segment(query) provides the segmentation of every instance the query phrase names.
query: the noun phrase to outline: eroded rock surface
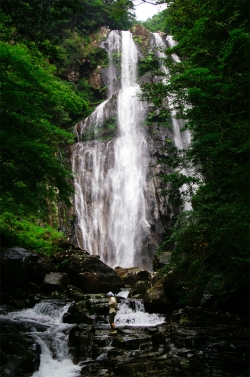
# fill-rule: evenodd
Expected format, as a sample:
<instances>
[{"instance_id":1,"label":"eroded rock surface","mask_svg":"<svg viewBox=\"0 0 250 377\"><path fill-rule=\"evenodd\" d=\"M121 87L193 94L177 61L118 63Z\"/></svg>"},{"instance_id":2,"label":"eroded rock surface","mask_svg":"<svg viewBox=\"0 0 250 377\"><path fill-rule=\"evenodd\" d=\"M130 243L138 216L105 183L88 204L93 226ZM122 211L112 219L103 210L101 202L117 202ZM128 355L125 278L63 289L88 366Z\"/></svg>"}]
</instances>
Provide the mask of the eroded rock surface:
<instances>
[{"instance_id":1,"label":"eroded rock surface","mask_svg":"<svg viewBox=\"0 0 250 377\"><path fill-rule=\"evenodd\" d=\"M109 335L109 330L97 325L94 331L92 326L79 326L70 333L70 346L76 362L81 362L82 368L81 376L120 376L139 377L204 376L233 376L238 377L248 376L248 334L247 327L234 316L224 312L212 312L197 308L188 307L174 312L167 318L167 324L149 327L132 327L127 326L118 328L118 334L114 336Z\"/></svg>"},{"instance_id":2,"label":"eroded rock surface","mask_svg":"<svg viewBox=\"0 0 250 377\"><path fill-rule=\"evenodd\" d=\"M0 306L1 342L1 376L6 377L12 376L29 377L39 368L41 349L33 333L45 333L49 327L46 321L38 323L28 320L17 320L19 314L23 312L18 309L31 308L36 304L44 307L41 313L54 315L55 309L66 306L67 310L63 312L61 324L66 326L63 330L69 349L70 354L75 363L82 366L78 376L93 377L99 376L110 377L169 377L180 376L243 377L249 375L249 341L248 320L243 316L216 309L188 306L172 311L175 304L175 291L171 297L171 290L177 285L177 276L173 273L161 279L155 274L137 268L113 270L103 264L98 257L93 257L83 250L68 250L57 255L54 260L57 265L57 273L49 270L56 266L48 260L43 261L42 273L39 277L39 281L46 276L68 276L70 285L66 285L61 289L44 291L41 284L35 283L33 272L41 265L40 256L15 248L3 253L2 266L8 266L2 276L4 280L2 295L6 302ZM130 313L136 312L138 303L144 303L146 310L151 313L167 313L162 316L164 322L160 324L140 325L124 320L119 322L119 310L116 319L118 335L110 335L108 320L108 301L106 291L92 293L72 284L72 275L91 274L105 281L99 282L101 289L106 289L109 280L109 290L115 287L125 286L125 281L132 298L117 297L119 305L128 300ZM16 281L6 283L7 271L14 280L13 271L16 271L21 288L16 286ZM112 274L116 283L112 285ZM139 318L144 314L140 311ZM137 299L138 295L144 299ZM167 289L169 293L169 298L166 293Z\"/></svg>"}]
</instances>

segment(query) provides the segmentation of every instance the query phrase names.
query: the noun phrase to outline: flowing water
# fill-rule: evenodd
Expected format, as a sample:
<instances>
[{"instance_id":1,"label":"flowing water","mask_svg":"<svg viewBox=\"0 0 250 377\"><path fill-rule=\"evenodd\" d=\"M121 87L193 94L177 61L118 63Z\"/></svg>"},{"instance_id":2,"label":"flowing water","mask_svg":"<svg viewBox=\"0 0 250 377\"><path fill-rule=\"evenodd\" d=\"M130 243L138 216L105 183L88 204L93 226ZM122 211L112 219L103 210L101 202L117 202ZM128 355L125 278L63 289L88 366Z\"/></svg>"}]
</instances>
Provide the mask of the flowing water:
<instances>
[{"instance_id":1,"label":"flowing water","mask_svg":"<svg viewBox=\"0 0 250 377\"><path fill-rule=\"evenodd\" d=\"M147 167L144 164L144 158L147 153L147 143L144 136L139 127L144 117L144 110L141 102L138 101L137 96L140 90L139 86L136 82L137 76L137 59L138 61L137 49L134 43L130 32L122 32L122 44L121 89L118 96L118 118L119 136L114 143L114 166L111 176L111 184L112 196L109 220L110 240L114 246L115 252L115 264L120 266L127 267L138 265L142 259L140 251L142 244L143 238L147 236L149 225L146 217L145 200L144 193L146 189L145 180ZM109 259L106 263L110 264L113 262Z\"/></svg>"},{"instance_id":2,"label":"flowing water","mask_svg":"<svg viewBox=\"0 0 250 377\"><path fill-rule=\"evenodd\" d=\"M145 311L144 305L142 300L128 299L124 299L118 306L118 312L115 318L116 327L118 328L126 325L132 327L141 327L139 326L145 327L156 326L165 323L165 318L163 315L155 314L150 314Z\"/></svg>"},{"instance_id":3,"label":"flowing water","mask_svg":"<svg viewBox=\"0 0 250 377\"><path fill-rule=\"evenodd\" d=\"M91 254L99 254L102 260L111 267L119 266L124 267L136 266L151 270L152 266L151 256L146 254L145 249L150 233L145 197L147 189L146 180L149 170L147 163L149 156L148 148L144 130L141 126L146 114L146 106L136 98L141 89L137 83L137 72L138 52L131 33L127 31L118 32L113 30L109 35L106 45L109 54L110 64L106 78L108 87L109 99L102 103L84 123L78 131L79 141L74 147L72 159L75 176L75 208L77 221L76 230L76 237L79 245ZM116 118L117 131L114 139L107 141L94 140L82 142L81 135L85 133L93 126L96 133L109 117L111 111ZM120 83L116 75L120 72L121 76ZM112 110L115 105L117 110Z\"/></svg>"},{"instance_id":4,"label":"flowing water","mask_svg":"<svg viewBox=\"0 0 250 377\"><path fill-rule=\"evenodd\" d=\"M82 365L78 365L74 364L69 353L68 344L68 337L70 329L77 325L71 324L66 324L62 322L63 315L68 311L70 303L61 302L58 300L46 300L36 305L32 308L10 313L6 315L0 315L0 320L14 323L23 324L28 336L33 337L34 341L39 344L41 348L40 363L39 370L33 373L32 377L78 377L81 375ZM121 328L125 326L133 327L143 327L156 326L165 322L165 317L157 314L150 314L145 312L144 306L142 300L128 299L123 297L119 305L119 310L116 316L115 321L117 328ZM101 322L97 323L96 332L96 336L100 337L102 333L105 328L104 341L110 342L107 338L110 326L107 323L107 317ZM90 348L88 359L89 363L92 359L92 350ZM118 295L127 295L127 290ZM103 358L104 354L95 360Z\"/></svg>"},{"instance_id":5,"label":"flowing water","mask_svg":"<svg viewBox=\"0 0 250 377\"><path fill-rule=\"evenodd\" d=\"M185 130L186 131L181 132L181 130L184 126L184 122L181 120L176 118L176 111L174 107L174 98L169 95L168 101L171 114L171 118L173 127L173 131L174 145L180 150L187 149L191 141L191 137L189 131ZM157 33L154 33L155 44L158 49L157 54L161 60L165 58L165 54L162 50L166 48L161 36ZM168 36L167 41L171 48L175 45L175 41L173 40L172 36ZM185 201L184 206L184 210L191 210L192 208L190 201ZM161 63L161 69L168 77L169 73L168 68ZM179 58L176 54L172 54L172 58L177 62L181 62ZM181 169L181 173L187 176L189 175L188 169ZM186 191L188 186L184 183L180 191Z\"/></svg>"},{"instance_id":6,"label":"flowing water","mask_svg":"<svg viewBox=\"0 0 250 377\"><path fill-rule=\"evenodd\" d=\"M119 266L125 268L136 266L148 270L152 270L152 259L160 240L158 225L160 221L160 215L150 165L151 157L149 151L147 130L142 126L148 111L146 104L138 100L140 89L137 76L139 53L130 31L112 31L102 46L107 50L109 58L109 67L105 69L104 80L108 90L108 99L98 106L92 114L84 121L76 125L76 132L78 136L78 142L72 148L72 164L75 177L75 234L78 245L93 255L100 255L101 260L112 268ZM187 149L190 142L190 135L187 131L181 132L184 123L176 118L173 98L168 98L171 111L174 145L181 150ZM155 47L166 47L160 35L155 32L152 36ZM100 137L106 126L106 132L113 132L112 137ZM184 210L192 209L190 203L186 201ZM166 56L159 49L158 56L160 60ZM168 75L168 69L162 64L161 68ZM184 168L181 173L188 175L188 171ZM184 184L182 191L187 190ZM177 56L172 57L178 61ZM174 43L171 38L169 42Z\"/></svg>"},{"instance_id":7,"label":"flowing water","mask_svg":"<svg viewBox=\"0 0 250 377\"><path fill-rule=\"evenodd\" d=\"M72 325L62 323L63 314L67 311L69 304L61 304L58 302L49 300L51 301L45 301L35 305L33 308L10 313L6 316L0 314L0 319L7 319L11 322L15 323L16 322L25 324L25 328L29 329L29 333L40 346L41 348L40 365L39 370L34 373L32 377L79 377L81 368L77 365L74 365L68 351L68 333Z\"/></svg>"}]
</instances>

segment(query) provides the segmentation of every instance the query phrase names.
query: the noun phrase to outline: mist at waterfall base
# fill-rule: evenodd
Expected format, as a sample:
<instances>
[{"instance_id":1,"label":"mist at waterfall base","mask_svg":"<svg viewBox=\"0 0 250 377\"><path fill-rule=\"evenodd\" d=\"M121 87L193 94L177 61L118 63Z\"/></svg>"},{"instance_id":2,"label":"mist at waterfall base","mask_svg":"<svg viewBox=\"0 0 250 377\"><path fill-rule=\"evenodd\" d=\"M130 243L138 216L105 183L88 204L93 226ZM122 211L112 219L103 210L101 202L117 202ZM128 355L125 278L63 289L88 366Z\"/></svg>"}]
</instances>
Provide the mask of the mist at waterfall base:
<instances>
[{"instance_id":1,"label":"mist at waterfall base","mask_svg":"<svg viewBox=\"0 0 250 377\"><path fill-rule=\"evenodd\" d=\"M150 165L150 155L148 142L150 136L143 123L147 116L148 109L147 104L139 100L140 88L137 75L139 58L140 54L130 31L111 31L102 46L108 52L109 60L109 66L106 70L105 77L108 95L108 99L98 106L88 118L76 125L76 132L79 141L72 147L72 163L75 180L75 200L74 204L76 217L75 230L75 235L78 245L93 255L99 255L102 261L113 268L119 266L125 268L138 267L152 272L152 260L159 243L151 233L158 225L159 229L158 235L163 234L163 225L159 225L161 217L158 206L159 201L154 186L154 180ZM176 147L185 150L190 141L190 136L187 131L181 132L184 123L179 120L175 119L175 111L171 110L173 141ZM111 117L115 118L117 128L113 138L106 140L100 140L96 137L86 141L86 136L90 131L97 135L100 130ZM153 33L151 37L152 48L158 49L166 45L159 33ZM191 210L191 203L185 203L185 210ZM163 52L158 52L159 61L163 56ZM168 69L162 65L162 70L168 74ZM187 175L188 171L181 171ZM149 186L153 187L150 192Z\"/></svg>"}]
</instances>

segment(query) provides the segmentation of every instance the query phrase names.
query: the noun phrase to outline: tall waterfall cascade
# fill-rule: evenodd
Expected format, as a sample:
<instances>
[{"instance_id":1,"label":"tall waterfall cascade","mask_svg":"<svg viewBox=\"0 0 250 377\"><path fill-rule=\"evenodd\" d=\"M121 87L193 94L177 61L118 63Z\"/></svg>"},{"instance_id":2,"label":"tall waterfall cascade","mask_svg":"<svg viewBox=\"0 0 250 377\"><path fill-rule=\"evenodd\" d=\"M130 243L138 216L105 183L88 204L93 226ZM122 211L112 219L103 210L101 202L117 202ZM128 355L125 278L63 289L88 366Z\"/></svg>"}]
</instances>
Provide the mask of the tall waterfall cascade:
<instances>
[{"instance_id":1,"label":"tall waterfall cascade","mask_svg":"<svg viewBox=\"0 0 250 377\"><path fill-rule=\"evenodd\" d=\"M152 142L150 135L144 124L148 112L147 105L138 99L140 92L137 75L140 52L133 39L130 31L111 31L106 41L101 43L108 53L109 59L109 67L104 70L103 77L108 93L108 98L96 108L94 112L86 119L75 126L78 142L72 146L72 164L75 177L75 213L76 217L75 236L79 246L93 255L99 255L102 261L113 268L117 266L126 268L135 266L152 271L152 259L162 239L164 228L159 207L159 199L155 185L155 178L151 168L153 159ZM174 120L174 140L177 147L182 148L184 142L180 130L180 124ZM151 34L151 44L158 46L164 42L159 34Z\"/></svg>"}]
</instances>

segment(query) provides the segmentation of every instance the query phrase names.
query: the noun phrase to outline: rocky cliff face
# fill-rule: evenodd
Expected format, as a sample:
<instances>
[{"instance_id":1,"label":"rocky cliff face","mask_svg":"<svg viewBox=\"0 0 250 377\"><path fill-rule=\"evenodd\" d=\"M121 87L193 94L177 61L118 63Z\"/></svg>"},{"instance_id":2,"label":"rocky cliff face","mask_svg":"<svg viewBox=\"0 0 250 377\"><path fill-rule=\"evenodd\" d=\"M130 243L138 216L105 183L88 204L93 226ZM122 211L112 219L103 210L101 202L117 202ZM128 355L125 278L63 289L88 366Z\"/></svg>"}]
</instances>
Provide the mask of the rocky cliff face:
<instances>
[{"instance_id":1,"label":"rocky cliff face","mask_svg":"<svg viewBox=\"0 0 250 377\"><path fill-rule=\"evenodd\" d=\"M150 54L156 65L159 59L156 37L142 26L137 24L130 32L111 31L107 39L102 41L100 46L106 50L109 56L109 66L95 72L92 77L95 86L104 83L108 98L86 119L78 123L75 127L78 142L71 146L73 170L75 174L75 187L76 191L75 200L75 229L71 241L86 249L93 255L99 255L103 261L113 267L119 265L126 267L137 266L152 270L152 262L155 252L168 228L172 225L173 217L180 210L169 205L167 196L161 195L162 187L158 174L162 172L167 173L167 167L158 162L160 156L167 158L166 145L166 138L170 141L175 139L170 117L168 126L161 126L156 116L154 121L147 121L148 106L137 98L140 92L138 82L155 81L161 79L150 74L144 66L139 78L140 62ZM126 168L126 160L130 166ZM164 39L159 35L164 45ZM127 239L132 239L130 245ZM123 259L126 253L127 260ZM165 107L169 105L166 100ZM129 203L133 199L134 204Z\"/></svg>"}]
</instances>

